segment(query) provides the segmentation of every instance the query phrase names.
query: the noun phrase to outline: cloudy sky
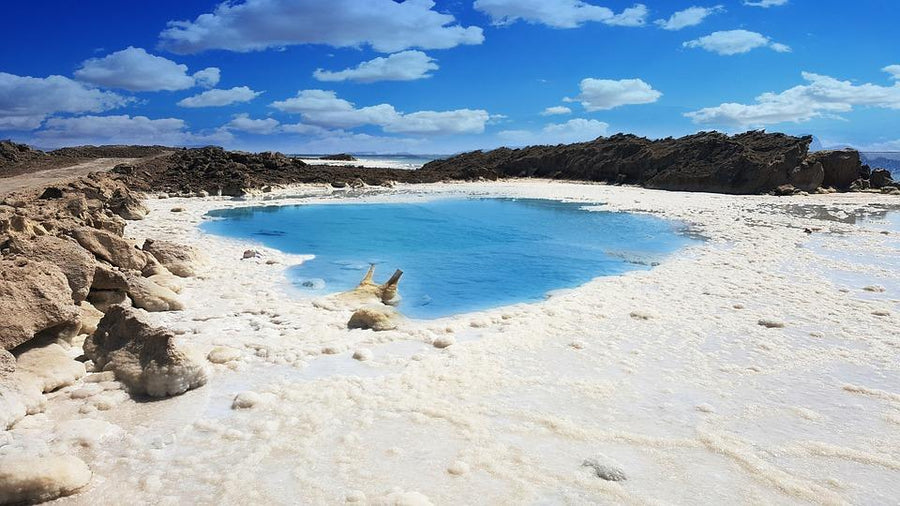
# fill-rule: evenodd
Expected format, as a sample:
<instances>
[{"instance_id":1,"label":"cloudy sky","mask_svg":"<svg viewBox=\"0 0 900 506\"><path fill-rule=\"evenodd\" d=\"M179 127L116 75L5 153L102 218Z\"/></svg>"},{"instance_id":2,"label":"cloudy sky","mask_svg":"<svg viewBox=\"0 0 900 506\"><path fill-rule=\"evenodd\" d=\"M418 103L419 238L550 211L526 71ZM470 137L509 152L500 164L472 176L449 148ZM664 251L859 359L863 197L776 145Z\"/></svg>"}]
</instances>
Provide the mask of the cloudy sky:
<instances>
[{"instance_id":1,"label":"cloudy sky","mask_svg":"<svg viewBox=\"0 0 900 506\"><path fill-rule=\"evenodd\" d=\"M702 130L742 131L753 128L816 135L825 146L847 144L867 149L900 150L900 45L894 42L900 5L896 0L725 0L718 1L520 0L234 0L224 3L212 0L132 2L117 0L17 0L4 3L5 24L0 38L0 136L48 148L64 145L114 143L185 145L219 144L230 148L292 152L375 152L450 153L469 149L580 141L624 131L650 137L680 136Z\"/></svg>"}]
</instances>

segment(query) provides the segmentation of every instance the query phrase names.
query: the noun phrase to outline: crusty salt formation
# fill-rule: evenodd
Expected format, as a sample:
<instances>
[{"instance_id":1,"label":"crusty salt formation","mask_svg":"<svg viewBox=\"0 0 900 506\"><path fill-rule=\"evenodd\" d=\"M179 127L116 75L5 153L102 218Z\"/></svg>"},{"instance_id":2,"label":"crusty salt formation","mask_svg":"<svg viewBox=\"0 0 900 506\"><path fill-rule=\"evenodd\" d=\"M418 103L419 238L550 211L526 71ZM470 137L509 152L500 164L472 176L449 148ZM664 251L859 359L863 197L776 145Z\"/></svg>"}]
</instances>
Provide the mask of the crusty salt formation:
<instances>
[{"instance_id":1,"label":"crusty salt formation","mask_svg":"<svg viewBox=\"0 0 900 506\"><path fill-rule=\"evenodd\" d=\"M153 326L148 320L145 312L117 304L111 307L99 324L95 333L85 341L84 349L87 356L93 360L98 369L114 371L117 379L125 384L133 395L145 394L154 397L163 397L177 395L206 384L207 374L203 359L177 347L174 342L175 335L169 330Z\"/></svg>"},{"instance_id":2,"label":"crusty salt formation","mask_svg":"<svg viewBox=\"0 0 900 506\"><path fill-rule=\"evenodd\" d=\"M92 473L84 462L73 456L38 457L21 455L0 456L0 504L27 504L47 501L72 494L91 482Z\"/></svg>"}]
</instances>

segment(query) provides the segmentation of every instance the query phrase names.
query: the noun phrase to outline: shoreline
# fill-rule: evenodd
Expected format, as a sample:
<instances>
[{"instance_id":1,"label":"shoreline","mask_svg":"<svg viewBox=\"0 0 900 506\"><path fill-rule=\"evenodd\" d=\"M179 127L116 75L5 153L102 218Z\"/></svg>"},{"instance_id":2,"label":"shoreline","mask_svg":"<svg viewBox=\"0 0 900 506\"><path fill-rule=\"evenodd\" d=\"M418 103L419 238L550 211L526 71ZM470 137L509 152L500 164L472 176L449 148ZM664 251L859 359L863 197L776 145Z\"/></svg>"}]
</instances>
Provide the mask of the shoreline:
<instances>
[{"instance_id":1,"label":"shoreline","mask_svg":"<svg viewBox=\"0 0 900 506\"><path fill-rule=\"evenodd\" d=\"M822 227L812 238L853 238L857 254L890 251L881 241L896 239L869 223L863 226L791 216L783 206L822 204L839 212L895 203L891 197L868 194L837 194L800 197L737 196L666 192L636 188L529 180L525 181L398 186L365 199L409 199L456 192L605 202L604 210L651 213L692 223L709 241L680 252L650 270L598 278L578 288L555 292L548 300L434 320L405 322L396 332L346 331L347 311L332 311L311 300L291 298L283 270L297 258L261 247L261 259L240 260L249 243L202 234L196 225L208 209L291 202L282 196L323 187L306 185L271 192L262 199L146 199L151 214L125 228L128 237L165 237L215 253L213 263L184 284L185 311L153 314L154 321L174 329L180 343L206 354L219 345L238 350L239 358L213 367L208 385L173 398L142 405L124 396L112 409L78 416L83 400L72 398L79 385L53 392L42 431L58 434L55 424L80 418L107 423L78 449L96 474L89 487L60 503L88 505L121 490L123 478L136 500L167 495L174 501L190 497L201 502L282 501L299 496L310 502L338 502L363 496L374 503L387 498L506 502L562 499L637 502L660 500L687 503L737 497L766 501L873 502L895 496L896 449L900 448L899 372L898 294L865 292L863 285L845 293L820 271L798 272L796 266L852 267L853 261L826 259L801 245L812 240L803 228ZM598 479L582 461L592 459L625 472L629 480L619 483ZM253 391L258 404L247 410L230 410L235 395ZM274 482L263 478L277 469L291 480ZM431 344L449 335L456 343L440 350ZM370 351L366 362L349 357L362 348ZM760 326L762 320L783 324L783 328Z\"/></svg>"}]
</instances>

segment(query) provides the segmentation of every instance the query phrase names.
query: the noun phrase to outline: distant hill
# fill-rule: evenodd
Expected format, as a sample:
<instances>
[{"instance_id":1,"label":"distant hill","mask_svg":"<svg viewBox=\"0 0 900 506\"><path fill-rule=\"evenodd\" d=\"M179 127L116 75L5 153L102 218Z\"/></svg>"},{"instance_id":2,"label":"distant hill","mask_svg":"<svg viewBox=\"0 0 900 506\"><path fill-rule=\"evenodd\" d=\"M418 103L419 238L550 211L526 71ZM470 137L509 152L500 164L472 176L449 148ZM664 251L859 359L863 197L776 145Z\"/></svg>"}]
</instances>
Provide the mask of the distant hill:
<instances>
[{"instance_id":1,"label":"distant hill","mask_svg":"<svg viewBox=\"0 0 900 506\"><path fill-rule=\"evenodd\" d=\"M896 177L900 176L900 152L860 152L861 156L862 162L868 165L872 168L884 168L889 170Z\"/></svg>"}]
</instances>

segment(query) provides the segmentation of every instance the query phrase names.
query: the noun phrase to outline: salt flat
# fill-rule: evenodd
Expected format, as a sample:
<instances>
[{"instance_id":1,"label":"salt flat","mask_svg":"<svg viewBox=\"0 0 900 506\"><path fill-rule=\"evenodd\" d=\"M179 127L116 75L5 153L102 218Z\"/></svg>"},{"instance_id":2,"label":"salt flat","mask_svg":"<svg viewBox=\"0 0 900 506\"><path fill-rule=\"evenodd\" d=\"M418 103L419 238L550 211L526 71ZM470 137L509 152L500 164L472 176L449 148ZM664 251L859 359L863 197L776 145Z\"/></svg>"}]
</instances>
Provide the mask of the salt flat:
<instances>
[{"instance_id":1,"label":"salt flat","mask_svg":"<svg viewBox=\"0 0 900 506\"><path fill-rule=\"evenodd\" d=\"M299 186L247 199L148 199L149 217L129 224L125 235L169 239L201 248L210 258L200 277L184 281L185 311L151 315L180 334L182 343L216 359L208 385L180 396L156 402L136 402L114 387L87 397L83 381L48 395L47 412L28 418L5 435L8 444L38 452L66 450L88 462L95 476L84 492L59 501L65 504L188 503L556 504L619 503L885 504L900 496L900 231L882 217L898 198L874 194L834 194L788 197L719 195L530 180L495 183L444 184L344 193L322 186ZM676 254L653 269L597 279L579 288L557 292L545 301L427 321L407 321L396 331L346 330L350 312L293 292L284 269L304 259L252 244L204 234L198 227L208 210L239 206L356 200L390 202L426 199L447 194L561 199L594 202L605 210L651 213L688 223L706 241ZM260 250L258 258L241 259L247 248Z\"/></svg>"}]
</instances>

